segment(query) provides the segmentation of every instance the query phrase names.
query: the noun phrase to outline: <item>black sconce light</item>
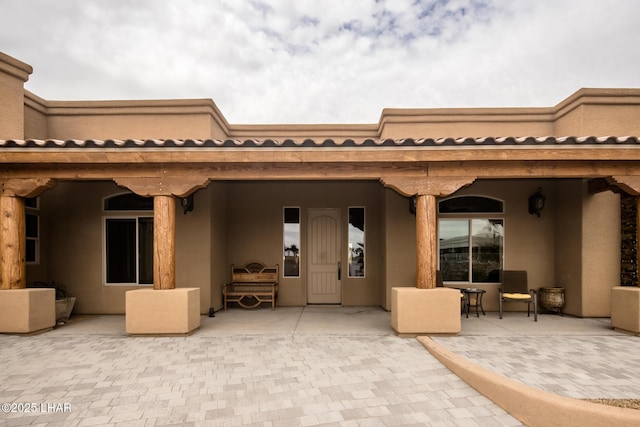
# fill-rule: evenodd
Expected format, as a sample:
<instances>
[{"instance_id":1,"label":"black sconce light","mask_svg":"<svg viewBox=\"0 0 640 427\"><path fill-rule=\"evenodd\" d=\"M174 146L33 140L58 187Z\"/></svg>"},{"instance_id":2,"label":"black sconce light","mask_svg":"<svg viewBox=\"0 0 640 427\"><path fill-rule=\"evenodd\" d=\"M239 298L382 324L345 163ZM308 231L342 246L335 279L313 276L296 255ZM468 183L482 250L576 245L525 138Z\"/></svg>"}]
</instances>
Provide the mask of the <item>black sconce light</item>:
<instances>
[{"instance_id":1,"label":"black sconce light","mask_svg":"<svg viewBox=\"0 0 640 427\"><path fill-rule=\"evenodd\" d=\"M192 193L188 196L183 198L180 198L180 202L183 209L184 214L186 214L189 212L193 211L194 207L194 197Z\"/></svg>"},{"instance_id":2,"label":"black sconce light","mask_svg":"<svg viewBox=\"0 0 640 427\"><path fill-rule=\"evenodd\" d=\"M528 201L528 211L530 215L536 214L539 218L541 213L544 207L546 198L542 194L542 189L538 188L537 192L529 196Z\"/></svg>"}]
</instances>

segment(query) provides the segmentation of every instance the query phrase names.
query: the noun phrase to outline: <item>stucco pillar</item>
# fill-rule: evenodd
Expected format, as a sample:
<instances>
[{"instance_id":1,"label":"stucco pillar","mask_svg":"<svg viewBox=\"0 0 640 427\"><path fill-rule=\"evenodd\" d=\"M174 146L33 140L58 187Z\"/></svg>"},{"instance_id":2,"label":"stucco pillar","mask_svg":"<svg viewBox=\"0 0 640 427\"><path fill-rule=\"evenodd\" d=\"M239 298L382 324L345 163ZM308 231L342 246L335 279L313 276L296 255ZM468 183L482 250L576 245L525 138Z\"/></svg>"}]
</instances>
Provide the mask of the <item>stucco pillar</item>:
<instances>
[{"instance_id":1,"label":"stucco pillar","mask_svg":"<svg viewBox=\"0 0 640 427\"><path fill-rule=\"evenodd\" d=\"M154 289L175 289L175 241L176 237L175 222L175 198L172 196L154 196L154 240L153 244L154 248Z\"/></svg>"},{"instance_id":2,"label":"stucco pillar","mask_svg":"<svg viewBox=\"0 0 640 427\"><path fill-rule=\"evenodd\" d=\"M164 170L160 177L141 177L119 178L115 180L117 184L126 187L138 195L146 197L152 196L154 200L154 289L139 289L126 292L125 304L126 332L133 335L164 334L190 334L200 326L200 287L176 287L176 197L185 197L199 189L208 186L208 179L196 179L185 177L169 177Z\"/></svg>"},{"instance_id":3,"label":"stucco pillar","mask_svg":"<svg viewBox=\"0 0 640 427\"><path fill-rule=\"evenodd\" d=\"M26 254L25 202L22 197L1 195L0 198L0 289L21 289L26 287L26 264L25 260Z\"/></svg>"},{"instance_id":4,"label":"stucco pillar","mask_svg":"<svg viewBox=\"0 0 640 427\"><path fill-rule=\"evenodd\" d=\"M55 308L55 291L51 289L26 289L26 235L25 198L36 196L46 189L54 185L55 181L48 179L13 178L15 179L0 179L0 294L0 333L29 333L49 329L55 326L56 317Z\"/></svg>"}]
</instances>

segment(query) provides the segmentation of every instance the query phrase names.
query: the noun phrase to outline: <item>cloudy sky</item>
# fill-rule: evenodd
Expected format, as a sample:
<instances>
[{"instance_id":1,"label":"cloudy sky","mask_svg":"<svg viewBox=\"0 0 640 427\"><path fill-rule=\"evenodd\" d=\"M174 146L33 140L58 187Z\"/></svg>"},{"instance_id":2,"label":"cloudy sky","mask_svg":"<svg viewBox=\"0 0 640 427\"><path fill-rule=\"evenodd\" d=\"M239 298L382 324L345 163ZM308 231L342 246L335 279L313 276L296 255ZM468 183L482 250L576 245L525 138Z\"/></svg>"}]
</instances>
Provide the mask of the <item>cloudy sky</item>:
<instances>
[{"instance_id":1,"label":"cloudy sky","mask_svg":"<svg viewBox=\"0 0 640 427\"><path fill-rule=\"evenodd\" d=\"M48 100L111 99L212 98L230 123L377 123L383 108L541 106L553 106L581 87L640 87L640 0L189 0L0 0L0 50L35 67L25 88Z\"/></svg>"}]
</instances>

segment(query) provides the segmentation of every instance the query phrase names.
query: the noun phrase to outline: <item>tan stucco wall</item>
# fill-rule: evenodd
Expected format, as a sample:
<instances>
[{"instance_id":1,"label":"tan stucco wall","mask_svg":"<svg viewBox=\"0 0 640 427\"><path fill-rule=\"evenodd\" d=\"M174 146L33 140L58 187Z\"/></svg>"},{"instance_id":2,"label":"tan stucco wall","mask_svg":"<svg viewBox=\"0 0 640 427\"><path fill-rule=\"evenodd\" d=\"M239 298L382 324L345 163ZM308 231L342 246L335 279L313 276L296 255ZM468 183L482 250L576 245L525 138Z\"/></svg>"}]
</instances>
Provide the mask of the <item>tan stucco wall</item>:
<instances>
[{"instance_id":1,"label":"tan stucco wall","mask_svg":"<svg viewBox=\"0 0 640 427\"><path fill-rule=\"evenodd\" d=\"M620 203L619 195L611 192L605 192L592 195L588 195L586 189L587 182L583 182L583 216L582 231L583 235L582 260L583 275L582 280L582 311L580 315L584 317L609 317L611 313L611 289L620 285L621 243Z\"/></svg>"},{"instance_id":2,"label":"tan stucco wall","mask_svg":"<svg viewBox=\"0 0 640 427\"><path fill-rule=\"evenodd\" d=\"M556 269L555 286L566 287L565 295L566 305L563 312L583 317L606 317L610 315L610 296L611 288L620 284L620 207L619 196L610 192L588 195L586 180L557 180L558 208L556 215L556 255Z\"/></svg>"},{"instance_id":3,"label":"tan stucco wall","mask_svg":"<svg viewBox=\"0 0 640 427\"><path fill-rule=\"evenodd\" d=\"M200 313L206 313L211 305L211 270L209 264L214 262L211 249L211 241L208 237L211 233L211 196L210 192L205 189L197 191L194 195L194 210L185 214L179 203L176 203L176 287L188 288L195 287L200 288L199 294L200 298Z\"/></svg>"},{"instance_id":4,"label":"tan stucco wall","mask_svg":"<svg viewBox=\"0 0 640 427\"><path fill-rule=\"evenodd\" d=\"M584 317L609 317L611 313L611 289L616 286L620 286L620 252L621 242L620 219L620 196L612 192L605 192L592 195L587 194L587 182L583 180L582 251L582 310L580 315Z\"/></svg>"},{"instance_id":5,"label":"tan stucco wall","mask_svg":"<svg viewBox=\"0 0 640 427\"><path fill-rule=\"evenodd\" d=\"M61 182L43 194L40 201L41 211L42 249L41 253L42 261L48 268L44 272L41 266L27 266L27 280L53 280L64 283L72 295L77 297L74 313L113 314L124 314L126 291L142 287L136 286L105 285L103 277L103 215L103 198L126 191L110 181L86 182ZM199 287L201 296L200 309L205 314L210 306L211 294L210 243L209 194L202 190L195 194L195 210L185 216L178 205L176 215L176 287Z\"/></svg>"},{"instance_id":6,"label":"tan stucco wall","mask_svg":"<svg viewBox=\"0 0 640 427\"><path fill-rule=\"evenodd\" d=\"M343 274L343 305L378 305L391 310L391 287L415 285L415 217L409 213L407 199L375 182L212 182L208 187L195 193L195 210L185 216L178 205L176 217L176 281L178 287L199 287L201 294L200 309L203 314L212 306L218 310L222 307L221 286L230 279L229 266L255 260L282 266L282 210L284 206L301 206L302 262L301 278L281 278L279 305L306 305L306 289L304 252L306 243L306 213L309 208L339 208L346 224L348 206L366 206L366 249L367 277L349 278ZM506 269L528 270L530 287L561 286L566 288L566 313L581 316L609 316L609 290L619 282L619 202L614 193L587 194L585 181L572 180L479 180L455 194L482 195L502 199L505 203L505 240L504 265ZM77 300L75 313L124 313L125 291L138 287L124 286L104 286L103 281L103 198L124 191L112 182L61 182L41 196L41 263L27 267L27 280L55 280L65 283ZM527 198L540 187L548 200L540 218L527 213ZM488 291L484 299L485 310L498 311L497 284L476 285ZM505 309L524 310L527 306L518 304ZM347 243L346 225L342 236L343 248ZM346 252L342 264L346 266Z\"/></svg>"},{"instance_id":7,"label":"tan stucco wall","mask_svg":"<svg viewBox=\"0 0 640 427\"><path fill-rule=\"evenodd\" d=\"M23 112L21 107L23 90L21 81L5 74L0 73L0 110L2 113L2 120L0 120L0 138L7 139L14 138L19 139L23 137L24 133L24 124Z\"/></svg>"},{"instance_id":8,"label":"tan stucco wall","mask_svg":"<svg viewBox=\"0 0 640 427\"><path fill-rule=\"evenodd\" d=\"M49 108L50 114L48 121L48 137L56 139L146 139L156 138L161 139L176 138L191 139L203 139L224 137L224 133L220 129L213 126L211 117L204 107L202 111L191 112L187 106L176 106L169 102L164 105L159 102L155 105L137 105L131 101L128 105L110 107L106 102L101 102L99 106L94 107L90 104L84 104L82 108L71 107L67 108L55 107Z\"/></svg>"},{"instance_id":9,"label":"tan stucco wall","mask_svg":"<svg viewBox=\"0 0 640 427\"><path fill-rule=\"evenodd\" d=\"M16 120L24 118L24 137L40 139L191 139L224 139L229 137L229 125L211 99L170 100L91 101L47 101L23 89L21 84L14 92L21 97L17 103L19 116L11 123L22 125ZM0 79L0 90L5 91L13 86L4 84ZM13 136L10 138L22 138L22 136Z\"/></svg>"},{"instance_id":10,"label":"tan stucco wall","mask_svg":"<svg viewBox=\"0 0 640 427\"><path fill-rule=\"evenodd\" d=\"M381 121L381 138L421 138L425 137L434 138L445 138L499 136L548 135L553 134L553 123L548 109L461 109L397 110L385 109Z\"/></svg>"},{"instance_id":11,"label":"tan stucco wall","mask_svg":"<svg viewBox=\"0 0 640 427\"><path fill-rule=\"evenodd\" d=\"M381 246L380 205L383 188L378 182L236 182L227 184L228 197L227 226L227 259L229 264L242 265L250 261L259 261L269 264L279 264L282 269L283 245L282 226L284 206L301 207L301 278L281 278L278 299L280 306L292 305L297 306L307 304L305 275L306 269L304 255L307 231L306 215L309 208L340 208L343 220L342 247L347 248L346 224L349 206L366 206L366 278L350 278L344 273L342 277L343 305L380 305L380 277L382 253ZM343 250L343 267L347 265L347 253Z\"/></svg>"},{"instance_id":12,"label":"tan stucco wall","mask_svg":"<svg viewBox=\"0 0 640 427\"><path fill-rule=\"evenodd\" d=\"M640 94L637 89L581 89L558 104L555 108L555 114L554 135L595 135L604 136L615 135L624 136L640 134Z\"/></svg>"},{"instance_id":13,"label":"tan stucco wall","mask_svg":"<svg viewBox=\"0 0 640 427\"><path fill-rule=\"evenodd\" d=\"M479 195L497 198L503 200L505 204L504 225L505 229L503 262L505 270L526 270L528 275L528 283L530 288L535 289L553 283L555 263L554 239L555 234L554 213L556 206L556 200L553 180L511 180L507 181L493 180L479 180L470 186L460 190L456 195ZM497 311L499 307L498 300L498 292L499 286L495 284L473 285L487 291L483 298L484 310ZM546 198L545 207L540 217L528 214L528 196L535 192L539 187ZM504 310L526 310L526 304L511 304L507 303Z\"/></svg>"},{"instance_id":14,"label":"tan stucco wall","mask_svg":"<svg viewBox=\"0 0 640 427\"><path fill-rule=\"evenodd\" d=\"M473 184L458 191L454 195L478 195L492 197L503 200L505 204L505 215L492 215L496 218L504 218L505 228L504 251L504 268L511 270L527 270L530 288L536 289L542 286L552 286L554 282L555 264L555 225L556 193L554 180L478 180ZM408 200L391 192L386 194L385 202L387 211L385 224L386 240L386 289L398 286L415 286L415 218L408 213ZM498 284L474 284L474 286L486 290L483 301L484 310L498 311ZM528 213L528 196L534 192L541 187L546 198L545 208L540 218ZM526 304L505 304L505 310L526 310ZM386 299L387 308L390 303L390 290ZM455 218L460 216L452 215L439 217ZM460 283L450 285L459 286L465 285Z\"/></svg>"},{"instance_id":15,"label":"tan stucco wall","mask_svg":"<svg viewBox=\"0 0 640 427\"><path fill-rule=\"evenodd\" d=\"M25 139L44 139L48 138L48 119L46 115L46 101L39 97L28 91L24 91L24 129L25 127L24 134Z\"/></svg>"},{"instance_id":16,"label":"tan stucco wall","mask_svg":"<svg viewBox=\"0 0 640 427\"><path fill-rule=\"evenodd\" d=\"M415 217L409 212L409 199L388 188L384 191L384 206L385 256L384 269L385 277L385 297L383 301L383 308L391 311L392 301L392 287L416 287L416 226Z\"/></svg>"},{"instance_id":17,"label":"tan stucco wall","mask_svg":"<svg viewBox=\"0 0 640 427\"><path fill-rule=\"evenodd\" d=\"M579 316L582 311L581 307L582 293L581 284L583 279L582 262L582 205L582 180L557 180L556 185L558 197L556 215L556 259L555 286L565 287L565 294L566 304L563 311L566 313Z\"/></svg>"},{"instance_id":18,"label":"tan stucco wall","mask_svg":"<svg viewBox=\"0 0 640 427\"><path fill-rule=\"evenodd\" d=\"M178 205L176 216L176 287L199 287L201 295L200 308L203 314L212 306L218 310L222 307L221 296L222 285L229 280L229 267L231 263L242 264L253 260L282 265L282 206L300 206L302 215L302 245L306 237L306 209L313 207L339 207L346 225L348 206L366 206L366 249L367 276L363 278L350 278L343 274L343 305L381 305L381 262L382 256L380 227L381 195L384 189L378 182L322 183L241 182L227 183L213 182L210 186L195 193L195 210L185 215ZM104 285L103 280L103 198L125 191L111 182L62 182L41 196L41 264L28 266L28 281L42 280L63 282L71 294L77 297L74 313L124 313L126 291L141 288L136 286ZM302 277L282 279L280 287L279 305L306 305L305 267L303 262ZM347 235L345 231L342 237L343 247L347 245ZM342 264L346 266L346 252Z\"/></svg>"},{"instance_id":19,"label":"tan stucco wall","mask_svg":"<svg viewBox=\"0 0 640 427\"><path fill-rule=\"evenodd\" d=\"M5 139L21 139L24 135L24 114L23 110L24 100L24 82L27 81L32 69L29 65L0 52L0 138Z\"/></svg>"},{"instance_id":20,"label":"tan stucco wall","mask_svg":"<svg viewBox=\"0 0 640 427\"><path fill-rule=\"evenodd\" d=\"M224 283L228 282L229 270L229 263L227 259L227 183L215 182L210 184L208 188L200 191L210 193L209 199L211 216L210 223L211 259L210 257L211 295L210 306L217 310L223 309L222 294L222 290Z\"/></svg>"}]
</instances>

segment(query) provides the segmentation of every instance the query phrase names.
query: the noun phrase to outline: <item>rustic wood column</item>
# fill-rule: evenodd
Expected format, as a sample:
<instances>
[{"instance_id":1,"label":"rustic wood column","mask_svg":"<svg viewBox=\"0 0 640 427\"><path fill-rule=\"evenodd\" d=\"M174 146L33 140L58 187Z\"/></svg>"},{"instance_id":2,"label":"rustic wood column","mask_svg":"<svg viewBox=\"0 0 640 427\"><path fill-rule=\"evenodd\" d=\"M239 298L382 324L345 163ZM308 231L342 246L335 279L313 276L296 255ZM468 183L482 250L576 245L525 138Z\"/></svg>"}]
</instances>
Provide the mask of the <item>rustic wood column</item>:
<instances>
[{"instance_id":1,"label":"rustic wood column","mask_svg":"<svg viewBox=\"0 0 640 427\"><path fill-rule=\"evenodd\" d=\"M21 289L26 287L26 235L25 212L25 197L35 197L56 183L51 179L28 179L0 179L0 289Z\"/></svg>"},{"instance_id":2,"label":"rustic wood column","mask_svg":"<svg viewBox=\"0 0 640 427\"><path fill-rule=\"evenodd\" d=\"M0 289L21 289L26 287L26 252L25 203L23 198L15 196L6 196L2 195L0 198Z\"/></svg>"},{"instance_id":3,"label":"rustic wood column","mask_svg":"<svg viewBox=\"0 0 640 427\"><path fill-rule=\"evenodd\" d=\"M437 257L437 230L436 207L436 197L432 195L416 195L416 256L417 266L416 277L417 281L416 288L426 289L435 287L436 283Z\"/></svg>"},{"instance_id":4,"label":"rustic wood column","mask_svg":"<svg viewBox=\"0 0 640 427\"><path fill-rule=\"evenodd\" d=\"M416 196L416 288L427 289L436 288L437 254L437 206L436 197L448 196L464 186L471 184L476 177L433 177L420 175L422 176L393 176L381 178L381 182L386 186L392 188L406 197Z\"/></svg>"},{"instance_id":5,"label":"rustic wood column","mask_svg":"<svg viewBox=\"0 0 640 427\"><path fill-rule=\"evenodd\" d=\"M175 289L176 283L175 259L176 221L175 215L176 209L175 197L185 197L199 189L208 186L208 179L194 178L137 177L133 178L119 178L115 180L118 185L125 187L137 194L145 197L154 196L154 257L153 261L154 277L154 289Z\"/></svg>"},{"instance_id":6,"label":"rustic wood column","mask_svg":"<svg viewBox=\"0 0 640 427\"><path fill-rule=\"evenodd\" d=\"M154 196L154 240L153 244L154 250L154 289L175 289L175 240L176 236L175 225L175 198L172 196Z\"/></svg>"}]
</instances>

